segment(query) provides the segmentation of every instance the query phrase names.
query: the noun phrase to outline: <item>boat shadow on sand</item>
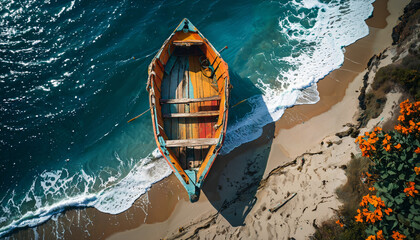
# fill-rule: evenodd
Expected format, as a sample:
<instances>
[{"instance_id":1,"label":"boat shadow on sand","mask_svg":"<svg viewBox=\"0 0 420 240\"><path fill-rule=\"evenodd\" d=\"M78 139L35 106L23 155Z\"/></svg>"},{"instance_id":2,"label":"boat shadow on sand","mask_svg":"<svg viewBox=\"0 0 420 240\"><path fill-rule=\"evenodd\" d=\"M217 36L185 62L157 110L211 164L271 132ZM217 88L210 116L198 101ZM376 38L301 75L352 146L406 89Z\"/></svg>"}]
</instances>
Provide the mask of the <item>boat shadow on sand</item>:
<instances>
[{"instance_id":1,"label":"boat shadow on sand","mask_svg":"<svg viewBox=\"0 0 420 240\"><path fill-rule=\"evenodd\" d=\"M263 132L259 138L249 143L243 144L227 154L219 156L216 160L202 189L203 192L214 207L232 226L242 226L246 217L254 206L256 201L256 194L266 168L273 138L274 136L275 125L273 122L263 127ZM256 95L261 96L261 91L248 79L242 78L234 72L230 72L232 86L230 103L232 107L243 99ZM231 123L250 110L249 104L241 104L236 107L229 110L229 119ZM266 106L264 105L258 110L260 114L267 114L263 117L271 117ZM228 135L229 133L229 124L228 126Z\"/></svg>"}]
</instances>

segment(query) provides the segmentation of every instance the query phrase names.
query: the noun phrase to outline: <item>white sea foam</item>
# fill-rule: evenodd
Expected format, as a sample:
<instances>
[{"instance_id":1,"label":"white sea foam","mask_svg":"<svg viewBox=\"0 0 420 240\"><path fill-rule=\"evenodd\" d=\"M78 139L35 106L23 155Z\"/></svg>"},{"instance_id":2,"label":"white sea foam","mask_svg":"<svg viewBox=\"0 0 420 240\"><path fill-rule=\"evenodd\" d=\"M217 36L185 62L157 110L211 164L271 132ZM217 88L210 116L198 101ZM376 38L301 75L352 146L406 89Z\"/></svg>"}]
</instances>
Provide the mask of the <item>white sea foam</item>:
<instances>
[{"instance_id":1,"label":"white sea foam","mask_svg":"<svg viewBox=\"0 0 420 240\"><path fill-rule=\"evenodd\" d=\"M149 158L142 160L140 165L136 167L120 182L110 188L106 189L99 194L98 199L93 206L100 211L113 214L118 214L128 209L134 202L138 198L150 188L152 184L170 175L171 174L171 170L165 160L162 158L153 161Z\"/></svg>"}]
</instances>

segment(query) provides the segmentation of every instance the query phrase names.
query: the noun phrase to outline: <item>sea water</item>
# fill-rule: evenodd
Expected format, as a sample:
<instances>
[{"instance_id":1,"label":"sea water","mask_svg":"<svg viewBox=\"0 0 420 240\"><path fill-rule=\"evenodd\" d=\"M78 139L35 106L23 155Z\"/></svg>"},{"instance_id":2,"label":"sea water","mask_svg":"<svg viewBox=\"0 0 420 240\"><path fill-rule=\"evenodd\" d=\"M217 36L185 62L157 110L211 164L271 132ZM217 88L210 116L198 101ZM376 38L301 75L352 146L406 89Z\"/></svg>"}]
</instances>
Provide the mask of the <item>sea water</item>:
<instances>
[{"instance_id":1,"label":"sea water","mask_svg":"<svg viewBox=\"0 0 420 240\"><path fill-rule=\"evenodd\" d=\"M201 0L189 1L170 0L166 1L97 1L81 0L63 1L9 0L0 3L0 237L17 228L37 225L70 207L94 207L100 211L115 214L123 212L154 183L172 173L156 149L150 118L148 114L128 124L127 120L148 109L148 100L145 88L148 65L159 48L183 18L187 17L217 49L229 47L222 55L229 66L233 88L230 101L231 105L246 99L243 103L229 110L229 122L222 154L227 154L233 149L260 136L265 125L279 119L286 108L298 104L312 104L319 100L315 83L344 62L343 48L368 34L368 28L364 21L373 11L372 0L324 0L234 1L230 0L208 1Z\"/></svg>"}]
</instances>

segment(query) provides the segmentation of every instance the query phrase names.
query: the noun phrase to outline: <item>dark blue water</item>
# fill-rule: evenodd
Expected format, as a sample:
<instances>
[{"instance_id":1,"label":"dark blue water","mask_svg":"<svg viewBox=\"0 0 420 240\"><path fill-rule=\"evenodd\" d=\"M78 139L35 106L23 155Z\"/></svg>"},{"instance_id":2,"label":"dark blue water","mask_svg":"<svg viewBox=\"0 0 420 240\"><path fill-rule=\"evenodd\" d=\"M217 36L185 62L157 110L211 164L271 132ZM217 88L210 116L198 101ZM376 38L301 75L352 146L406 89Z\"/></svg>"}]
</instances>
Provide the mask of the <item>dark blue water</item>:
<instances>
[{"instance_id":1,"label":"dark blue water","mask_svg":"<svg viewBox=\"0 0 420 240\"><path fill-rule=\"evenodd\" d=\"M170 174L170 170L154 151L156 147L154 142L150 116L147 114L128 125L126 121L149 108L145 87L148 65L158 49L182 19L186 16L218 50L228 44L229 48L222 57L228 62L234 87L230 105L249 97L245 103L230 111L228 133L223 152L226 153L243 143L254 139L260 135L263 126L279 118L286 107L299 103L315 103L318 99L314 83L343 62L342 48L367 34L368 30L363 20L372 13L371 1L356 0L260 1L90 1L84 0L62 1L21 1L1 1L0 9L0 236L17 227L33 226L47 220L54 214L72 206L93 206L103 212L116 213L124 211L155 182ZM302 92L305 87L312 91Z\"/></svg>"}]
</instances>

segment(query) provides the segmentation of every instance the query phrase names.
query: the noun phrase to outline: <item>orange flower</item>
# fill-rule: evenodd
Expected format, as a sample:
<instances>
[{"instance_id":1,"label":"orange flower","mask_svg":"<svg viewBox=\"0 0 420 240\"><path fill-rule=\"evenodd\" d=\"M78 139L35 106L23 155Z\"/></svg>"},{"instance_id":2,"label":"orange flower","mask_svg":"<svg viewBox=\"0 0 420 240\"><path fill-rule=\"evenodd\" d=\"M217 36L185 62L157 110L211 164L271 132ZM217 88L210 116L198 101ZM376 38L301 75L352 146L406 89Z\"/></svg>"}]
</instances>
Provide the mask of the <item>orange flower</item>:
<instances>
[{"instance_id":1,"label":"orange flower","mask_svg":"<svg viewBox=\"0 0 420 240\"><path fill-rule=\"evenodd\" d=\"M337 224L341 226L339 227L343 227L345 225L339 221L341 220L337 220L336 223Z\"/></svg>"},{"instance_id":2,"label":"orange flower","mask_svg":"<svg viewBox=\"0 0 420 240\"><path fill-rule=\"evenodd\" d=\"M390 208L386 209L384 211L388 216L392 211L392 209Z\"/></svg>"},{"instance_id":3,"label":"orange flower","mask_svg":"<svg viewBox=\"0 0 420 240\"><path fill-rule=\"evenodd\" d=\"M363 222L364 218L366 218L365 221L369 223L374 223L377 221L381 221L383 217L382 208L386 207L384 202L381 198L374 195L370 196L370 194L367 194L367 195L363 197L361 203L360 201L360 205L361 207L365 207L367 208L363 208L362 213L359 208L358 211L357 209L358 215L355 217L357 222ZM368 210L370 205L371 206L375 207L375 210L372 211Z\"/></svg>"},{"instance_id":4,"label":"orange flower","mask_svg":"<svg viewBox=\"0 0 420 240\"><path fill-rule=\"evenodd\" d=\"M394 231L393 232L392 238L395 240L401 240L406 238L406 236L402 234L398 233L400 232Z\"/></svg>"},{"instance_id":5,"label":"orange flower","mask_svg":"<svg viewBox=\"0 0 420 240\"><path fill-rule=\"evenodd\" d=\"M417 125L411 120L410 119L409 124L412 128L413 127Z\"/></svg>"},{"instance_id":6,"label":"orange flower","mask_svg":"<svg viewBox=\"0 0 420 240\"><path fill-rule=\"evenodd\" d=\"M380 230L376 233L377 240L385 240L384 235L383 237L383 232L384 231Z\"/></svg>"},{"instance_id":7,"label":"orange flower","mask_svg":"<svg viewBox=\"0 0 420 240\"><path fill-rule=\"evenodd\" d=\"M385 147L383 147L387 152L391 150L390 144L386 145Z\"/></svg>"},{"instance_id":8,"label":"orange flower","mask_svg":"<svg viewBox=\"0 0 420 240\"><path fill-rule=\"evenodd\" d=\"M373 187L370 187L369 190L370 191L374 191L377 190Z\"/></svg>"},{"instance_id":9,"label":"orange flower","mask_svg":"<svg viewBox=\"0 0 420 240\"><path fill-rule=\"evenodd\" d=\"M399 149L401 148L401 144L399 143L396 145L394 145L394 148Z\"/></svg>"},{"instance_id":10,"label":"orange flower","mask_svg":"<svg viewBox=\"0 0 420 240\"><path fill-rule=\"evenodd\" d=\"M400 115L398 118L398 121L403 122L405 120L405 116L404 115Z\"/></svg>"},{"instance_id":11,"label":"orange flower","mask_svg":"<svg viewBox=\"0 0 420 240\"><path fill-rule=\"evenodd\" d=\"M418 175L420 174L420 167L414 167L414 170L417 176Z\"/></svg>"},{"instance_id":12,"label":"orange flower","mask_svg":"<svg viewBox=\"0 0 420 240\"><path fill-rule=\"evenodd\" d=\"M382 142L382 145L384 145L388 144L391 139L391 136L387 134L386 135L385 133L384 138Z\"/></svg>"},{"instance_id":13,"label":"orange flower","mask_svg":"<svg viewBox=\"0 0 420 240\"><path fill-rule=\"evenodd\" d=\"M375 235L372 235L368 236L369 237L365 240L377 240Z\"/></svg>"},{"instance_id":14,"label":"orange flower","mask_svg":"<svg viewBox=\"0 0 420 240\"><path fill-rule=\"evenodd\" d=\"M359 208L358 210L357 208L358 215L355 216L356 222L359 222L363 223L363 220L362 215Z\"/></svg>"},{"instance_id":15,"label":"orange flower","mask_svg":"<svg viewBox=\"0 0 420 240\"><path fill-rule=\"evenodd\" d=\"M416 154L420 154L420 147L418 147L415 151Z\"/></svg>"},{"instance_id":16,"label":"orange flower","mask_svg":"<svg viewBox=\"0 0 420 240\"><path fill-rule=\"evenodd\" d=\"M404 194L405 192L406 196L409 196L414 197L414 194L418 194L419 193L418 190L415 189L415 183L413 182L409 182L405 184L408 186L408 187L404 189Z\"/></svg>"},{"instance_id":17,"label":"orange flower","mask_svg":"<svg viewBox=\"0 0 420 240\"><path fill-rule=\"evenodd\" d=\"M420 124L417 123L420 111L420 101L413 103L411 103L407 100L406 100L400 103L400 114L401 114L398 118L398 119L400 123L399 125L395 126L395 130L399 131L404 134L407 134L415 132L420 132Z\"/></svg>"}]
</instances>

